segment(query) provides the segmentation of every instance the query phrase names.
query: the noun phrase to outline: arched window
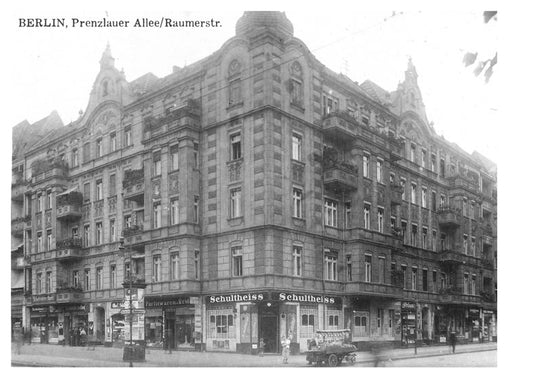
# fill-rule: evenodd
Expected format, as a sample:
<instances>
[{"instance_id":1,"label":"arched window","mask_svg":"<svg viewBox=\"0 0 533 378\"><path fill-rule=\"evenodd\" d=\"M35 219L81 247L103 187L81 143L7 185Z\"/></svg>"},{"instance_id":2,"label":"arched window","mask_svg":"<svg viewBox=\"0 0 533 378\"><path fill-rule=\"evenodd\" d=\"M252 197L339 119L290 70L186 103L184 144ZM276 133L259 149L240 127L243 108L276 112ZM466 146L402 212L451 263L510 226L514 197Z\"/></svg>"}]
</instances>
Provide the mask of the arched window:
<instances>
[{"instance_id":1,"label":"arched window","mask_svg":"<svg viewBox=\"0 0 533 378\"><path fill-rule=\"evenodd\" d=\"M233 60L230 64L228 68L228 90L229 88L228 97L228 106L233 106L241 104L243 102L242 95L241 70L241 63L237 60Z\"/></svg>"},{"instance_id":2,"label":"arched window","mask_svg":"<svg viewBox=\"0 0 533 378\"><path fill-rule=\"evenodd\" d=\"M291 79L290 77L289 85L290 101L291 105L294 105L303 108L303 77L302 68L299 62L295 62L291 65L290 69Z\"/></svg>"},{"instance_id":3,"label":"arched window","mask_svg":"<svg viewBox=\"0 0 533 378\"><path fill-rule=\"evenodd\" d=\"M108 95L109 88L108 87L108 82L107 80L102 82L102 96L104 97Z\"/></svg>"}]
</instances>

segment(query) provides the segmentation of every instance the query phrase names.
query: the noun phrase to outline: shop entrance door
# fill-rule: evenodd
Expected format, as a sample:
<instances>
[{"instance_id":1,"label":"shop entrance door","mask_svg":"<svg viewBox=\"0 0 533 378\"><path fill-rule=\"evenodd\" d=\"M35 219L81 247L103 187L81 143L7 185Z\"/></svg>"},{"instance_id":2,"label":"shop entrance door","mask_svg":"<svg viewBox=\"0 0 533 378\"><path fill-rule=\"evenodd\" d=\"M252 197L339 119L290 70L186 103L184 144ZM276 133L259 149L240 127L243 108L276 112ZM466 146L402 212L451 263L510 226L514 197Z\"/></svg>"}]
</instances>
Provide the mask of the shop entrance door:
<instances>
[{"instance_id":1,"label":"shop entrance door","mask_svg":"<svg viewBox=\"0 0 533 378\"><path fill-rule=\"evenodd\" d=\"M192 336L194 320L194 315L177 315L176 318L176 337L178 346L183 347L192 347Z\"/></svg>"},{"instance_id":2,"label":"shop entrance door","mask_svg":"<svg viewBox=\"0 0 533 378\"><path fill-rule=\"evenodd\" d=\"M260 338L262 338L265 344L264 353L278 353L278 320L276 315L270 314L262 314L261 321Z\"/></svg>"}]
</instances>

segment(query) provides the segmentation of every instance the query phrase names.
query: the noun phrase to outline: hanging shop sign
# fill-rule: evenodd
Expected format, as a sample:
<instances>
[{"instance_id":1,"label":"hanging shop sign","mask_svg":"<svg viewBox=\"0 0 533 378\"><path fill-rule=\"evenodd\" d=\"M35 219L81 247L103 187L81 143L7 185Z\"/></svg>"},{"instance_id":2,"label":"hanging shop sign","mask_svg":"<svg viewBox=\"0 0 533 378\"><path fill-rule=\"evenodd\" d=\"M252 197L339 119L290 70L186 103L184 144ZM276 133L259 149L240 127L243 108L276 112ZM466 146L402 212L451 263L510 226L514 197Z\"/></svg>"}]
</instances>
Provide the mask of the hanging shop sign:
<instances>
[{"instance_id":1,"label":"hanging shop sign","mask_svg":"<svg viewBox=\"0 0 533 378\"><path fill-rule=\"evenodd\" d=\"M469 313L471 317L479 317L480 313L480 310L478 309L469 309Z\"/></svg>"},{"instance_id":2,"label":"hanging shop sign","mask_svg":"<svg viewBox=\"0 0 533 378\"><path fill-rule=\"evenodd\" d=\"M491 315L495 313L491 310L485 310L483 311L485 315L489 315L489 314Z\"/></svg>"},{"instance_id":3,"label":"hanging shop sign","mask_svg":"<svg viewBox=\"0 0 533 378\"><path fill-rule=\"evenodd\" d=\"M114 309L120 309L124 308L124 301L114 301L112 302L111 303L111 308Z\"/></svg>"},{"instance_id":4,"label":"hanging shop sign","mask_svg":"<svg viewBox=\"0 0 533 378\"><path fill-rule=\"evenodd\" d=\"M191 298L182 296L167 296L163 297L145 297L145 309L158 308L169 308L182 306L191 304Z\"/></svg>"},{"instance_id":5,"label":"hanging shop sign","mask_svg":"<svg viewBox=\"0 0 533 378\"><path fill-rule=\"evenodd\" d=\"M401 306L402 310L416 310L416 303L412 302L402 302Z\"/></svg>"}]
</instances>

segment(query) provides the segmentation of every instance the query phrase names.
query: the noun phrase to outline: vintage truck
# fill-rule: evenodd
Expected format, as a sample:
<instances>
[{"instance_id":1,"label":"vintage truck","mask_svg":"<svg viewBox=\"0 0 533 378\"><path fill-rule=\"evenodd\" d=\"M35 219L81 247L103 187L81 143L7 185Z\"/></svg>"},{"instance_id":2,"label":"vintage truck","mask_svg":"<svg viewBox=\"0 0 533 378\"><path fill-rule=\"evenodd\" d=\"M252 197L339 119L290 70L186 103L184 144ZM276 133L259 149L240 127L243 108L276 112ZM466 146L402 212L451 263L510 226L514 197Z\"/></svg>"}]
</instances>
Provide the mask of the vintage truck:
<instances>
[{"instance_id":1,"label":"vintage truck","mask_svg":"<svg viewBox=\"0 0 533 378\"><path fill-rule=\"evenodd\" d=\"M344 358L349 364L355 364L356 360L356 347L350 343L350 330L346 329L341 330L328 330L316 331L315 338L310 340L308 343L308 350L306 353L306 359L309 365L315 363L318 366L324 363L331 367L339 365Z\"/></svg>"}]
</instances>

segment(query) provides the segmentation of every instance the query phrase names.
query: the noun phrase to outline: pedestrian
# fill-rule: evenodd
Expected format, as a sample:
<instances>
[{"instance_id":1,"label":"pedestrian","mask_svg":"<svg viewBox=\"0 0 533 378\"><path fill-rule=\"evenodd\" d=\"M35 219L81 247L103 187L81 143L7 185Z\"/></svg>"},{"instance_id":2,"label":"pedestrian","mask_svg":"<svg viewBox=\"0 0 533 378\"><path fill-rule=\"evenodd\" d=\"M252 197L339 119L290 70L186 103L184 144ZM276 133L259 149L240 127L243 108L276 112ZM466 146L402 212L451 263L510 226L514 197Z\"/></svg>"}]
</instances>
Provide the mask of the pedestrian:
<instances>
[{"instance_id":1,"label":"pedestrian","mask_svg":"<svg viewBox=\"0 0 533 378\"><path fill-rule=\"evenodd\" d=\"M457 341L455 332L451 332L450 337L450 343L452 347L452 353L455 353L455 349Z\"/></svg>"},{"instance_id":2,"label":"pedestrian","mask_svg":"<svg viewBox=\"0 0 533 378\"><path fill-rule=\"evenodd\" d=\"M172 328L169 328L168 331L168 350L169 354L172 354L172 351L174 342L173 337L173 333Z\"/></svg>"},{"instance_id":3,"label":"pedestrian","mask_svg":"<svg viewBox=\"0 0 533 378\"><path fill-rule=\"evenodd\" d=\"M264 357L264 350L265 344L263 338L260 338L259 345L259 350L258 348L259 354L260 357Z\"/></svg>"},{"instance_id":4,"label":"pedestrian","mask_svg":"<svg viewBox=\"0 0 533 378\"><path fill-rule=\"evenodd\" d=\"M290 348L290 339L289 339L284 336L282 336L281 347L282 345L282 350L283 364L288 364L288 360Z\"/></svg>"}]
</instances>

